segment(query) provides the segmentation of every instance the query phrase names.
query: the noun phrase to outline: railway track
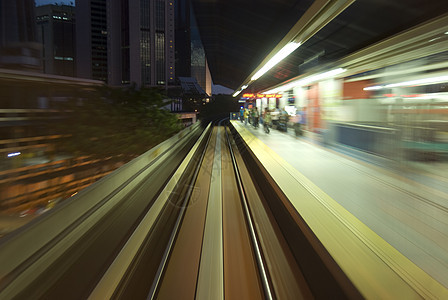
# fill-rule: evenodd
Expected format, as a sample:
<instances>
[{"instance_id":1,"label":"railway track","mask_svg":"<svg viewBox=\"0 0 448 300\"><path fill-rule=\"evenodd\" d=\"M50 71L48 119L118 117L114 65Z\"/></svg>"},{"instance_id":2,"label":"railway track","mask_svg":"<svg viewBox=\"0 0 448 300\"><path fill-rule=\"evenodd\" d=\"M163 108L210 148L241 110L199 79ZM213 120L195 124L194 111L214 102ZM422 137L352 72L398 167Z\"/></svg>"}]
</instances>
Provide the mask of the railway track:
<instances>
[{"instance_id":1,"label":"railway track","mask_svg":"<svg viewBox=\"0 0 448 300\"><path fill-rule=\"evenodd\" d=\"M229 127L222 121L211 128L209 135L201 142L206 145L194 156L189 171L184 174L159 218L160 229L152 231L150 237L129 266L122 280L112 289L107 275L100 281L91 295L92 300L104 298L104 291L108 289L110 298L123 299L308 299L324 295L336 295L357 298L356 292L350 295L330 274L317 274L311 287L308 275L303 273L301 263L303 259L296 260L297 251L291 249L290 242L284 237L282 230L263 195L254 181ZM311 263L309 254L301 247L301 255Z\"/></svg>"},{"instance_id":2,"label":"railway track","mask_svg":"<svg viewBox=\"0 0 448 300\"><path fill-rule=\"evenodd\" d=\"M282 194L269 179L240 139L236 137L226 121L222 120L209 125L202 133L191 133L190 138L178 141L139 172L141 179L125 192L123 192L131 179L100 201L54 238L0 279L0 298L38 299L270 299L305 299L325 297L362 298L307 227L291 210ZM86 227L82 234L74 235L82 226Z\"/></svg>"}]
</instances>

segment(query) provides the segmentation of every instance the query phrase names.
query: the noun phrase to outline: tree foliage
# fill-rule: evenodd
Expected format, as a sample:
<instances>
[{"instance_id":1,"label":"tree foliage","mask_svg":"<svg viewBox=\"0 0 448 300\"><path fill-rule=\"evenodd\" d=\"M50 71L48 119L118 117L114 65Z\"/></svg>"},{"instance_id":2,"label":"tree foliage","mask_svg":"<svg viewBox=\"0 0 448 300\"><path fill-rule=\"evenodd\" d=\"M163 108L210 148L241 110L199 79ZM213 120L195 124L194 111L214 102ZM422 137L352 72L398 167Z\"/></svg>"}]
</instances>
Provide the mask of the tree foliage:
<instances>
[{"instance_id":1,"label":"tree foliage","mask_svg":"<svg viewBox=\"0 0 448 300\"><path fill-rule=\"evenodd\" d=\"M76 155L87 155L99 157L115 157L120 156L129 159L137 156L176 133L181 127L176 115L162 108L168 104L158 89L142 88L138 89L133 86L126 88L115 88L104 86L95 89L87 95L83 95L80 100L69 102L66 108L67 114L61 125L61 129L67 136L58 146L60 151L66 152Z\"/></svg>"}]
</instances>

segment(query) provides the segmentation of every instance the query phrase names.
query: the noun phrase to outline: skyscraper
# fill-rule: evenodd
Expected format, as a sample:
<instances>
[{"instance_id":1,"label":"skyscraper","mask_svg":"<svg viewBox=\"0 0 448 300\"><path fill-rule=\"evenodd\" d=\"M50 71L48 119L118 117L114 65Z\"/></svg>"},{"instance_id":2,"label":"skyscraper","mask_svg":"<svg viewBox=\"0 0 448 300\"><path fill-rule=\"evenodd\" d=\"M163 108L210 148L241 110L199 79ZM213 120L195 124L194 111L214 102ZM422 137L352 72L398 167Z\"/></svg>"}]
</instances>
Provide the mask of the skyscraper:
<instances>
[{"instance_id":1,"label":"skyscraper","mask_svg":"<svg viewBox=\"0 0 448 300\"><path fill-rule=\"evenodd\" d=\"M211 86L212 82L207 63L205 52L202 44L199 30L197 26L196 19L191 2L191 0L175 0L175 20L176 24L175 28L176 36L176 72L178 77L190 77L195 78L200 87L209 95L211 95Z\"/></svg>"},{"instance_id":2,"label":"skyscraper","mask_svg":"<svg viewBox=\"0 0 448 300\"><path fill-rule=\"evenodd\" d=\"M43 73L75 77L75 24L74 7L67 5L53 5L36 6L37 32L38 41L43 45L42 51L43 63Z\"/></svg>"},{"instance_id":3,"label":"skyscraper","mask_svg":"<svg viewBox=\"0 0 448 300\"><path fill-rule=\"evenodd\" d=\"M175 0L175 36L176 46L175 53L176 75L179 77L191 77L191 38L190 13L191 5L190 0Z\"/></svg>"},{"instance_id":4,"label":"skyscraper","mask_svg":"<svg viewBox=\"0 0 448 300\"><path fill-rule=\"evenodd\" d=\"M103 80L112 85L118 85L134 83L138 85L150 86L171 85L175 83L175 67L174 0L78 0L75 5L78 18L77 29L78 76L88 78Z\"/></svg>"},{"instance_id":5,"label":"skyscraper","mask_svg":"<svg viewBox=\"0 0 448 300\"><path fill-rule=\"evenodd\" d=\"M76 28L76 55L78 58L76 63L77 69L77 77L106 81L108 80L108 16L107 11L108 1L104 0L77 0L75 12L77 17Z\"/></svg>"},{"instance_id":6,"label":"skyscraper","mask_svg":"<svg viewBox=\"0 0 448 300\"><path fill-rule=\"evenodd\" d=\"M191 18L190 16L191 23L190 27L191 37L191 77L196 78L197 82L208 95L211 95L211 78L208 66L205 51L201 39L199 29L196 22L196 18L191 8Z\"/></svg>"}]
</instances>

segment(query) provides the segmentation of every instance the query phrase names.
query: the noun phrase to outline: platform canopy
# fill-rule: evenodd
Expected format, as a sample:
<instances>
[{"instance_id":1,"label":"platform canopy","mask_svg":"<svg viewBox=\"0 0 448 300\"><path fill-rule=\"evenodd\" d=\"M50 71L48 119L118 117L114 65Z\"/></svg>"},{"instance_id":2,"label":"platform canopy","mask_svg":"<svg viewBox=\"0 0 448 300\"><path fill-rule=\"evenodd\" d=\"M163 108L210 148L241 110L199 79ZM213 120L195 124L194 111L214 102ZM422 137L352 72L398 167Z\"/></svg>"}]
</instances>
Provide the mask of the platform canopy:
<instances>
[{"instance_id":1,"label":"platform canopy","mask_svg":"<svg viewBox=\"0 0 448 300\"><path fill-rule=\"evenodd\" d=\"M443 0L352 0L348 1L338 0L328 1L316 0L191 0L214 83L234 89L238 89L262 67L262 62L270 58L292 39L302 44L289 56L255 81L250 84L246 92L257 92L308 71L320 64L334 61L346 55L404 30L448 12L448 7Z\"/></svg>"}]
</instances>

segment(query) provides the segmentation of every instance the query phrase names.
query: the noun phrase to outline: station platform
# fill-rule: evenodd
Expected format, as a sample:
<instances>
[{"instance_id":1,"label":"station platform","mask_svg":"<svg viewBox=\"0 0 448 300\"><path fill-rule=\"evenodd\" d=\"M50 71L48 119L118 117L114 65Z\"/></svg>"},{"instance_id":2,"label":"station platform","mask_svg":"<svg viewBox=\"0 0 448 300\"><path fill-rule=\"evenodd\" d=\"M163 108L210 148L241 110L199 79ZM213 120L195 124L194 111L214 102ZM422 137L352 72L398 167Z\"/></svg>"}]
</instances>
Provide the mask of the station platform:
<instances>
[{"instance_id":1,"label":"station platform","mask_svg":"<svg viewBox=\"0 0 448 300\"><path fill-rule=\"evenodd\" d=\"M360 153L353 152L348 149L325 147L309 137L296 137L289 133L273 130L268 134L264 132L262 125L257 129L237 121L231 122L248 145L262 143L268 148L272 156L278 155L278 167L287 169L291 167L296 171L288 170L291 174L297 171L296 177L303 176L304 185L314 186L315 193L336 202L361 223L365 225L377 235L378 239L372 238L373 243L382 239L388 244L447 289L448 285L448 186L443 167L436 173L393 162ZM398 256L390 255L390 264L394 266ZM358 231L360 237L365 233L362 228L351 228L354 232ZM268 172L277 168L273 163L269 166L265 166ZM369 245L373 250L376 245ZM283 163L291 166L282 166Z\"/></svg>"}]
</instances>

